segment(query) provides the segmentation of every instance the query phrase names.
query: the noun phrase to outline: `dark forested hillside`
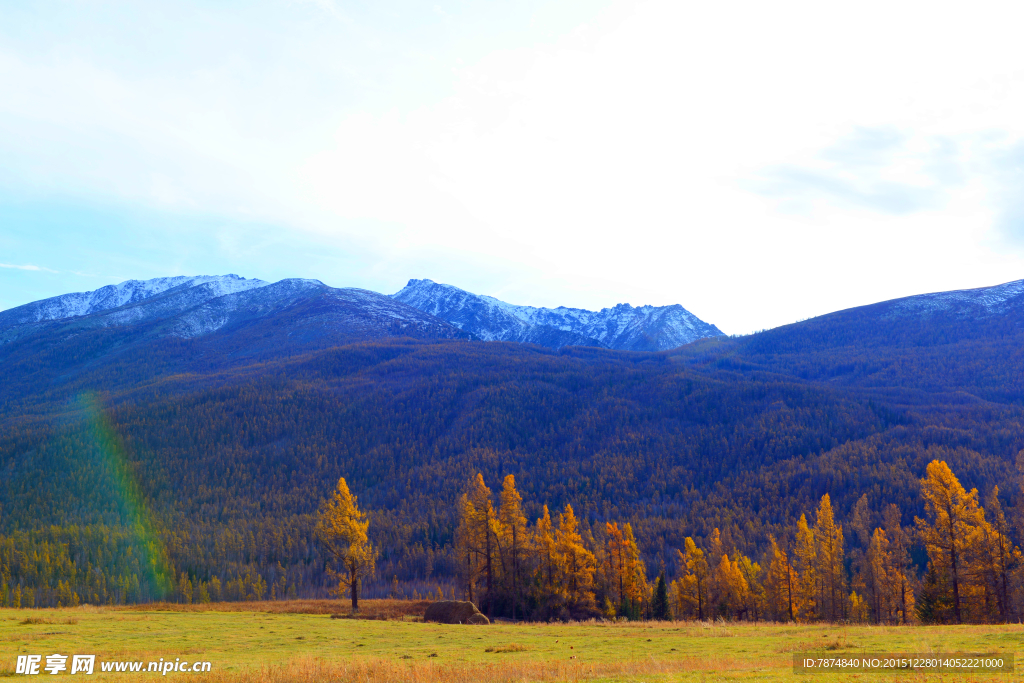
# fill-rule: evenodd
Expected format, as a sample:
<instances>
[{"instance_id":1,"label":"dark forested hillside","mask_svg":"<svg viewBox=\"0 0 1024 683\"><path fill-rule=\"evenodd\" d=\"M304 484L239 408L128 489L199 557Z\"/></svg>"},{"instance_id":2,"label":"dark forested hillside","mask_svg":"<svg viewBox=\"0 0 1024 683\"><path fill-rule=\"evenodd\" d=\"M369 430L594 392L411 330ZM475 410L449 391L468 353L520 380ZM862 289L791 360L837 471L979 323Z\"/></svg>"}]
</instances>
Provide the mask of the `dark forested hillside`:
<instances>
[{"instance_id":1,"label":"dark forested hillside","mask_svg":"<svg viewBox=\"0 0 1024 683\"><path fill-rule=\"evenodd\" d=\"M21 340L4 348L0 458L0 571L8 596L15 585L33 591L37 604L52 604L73 594L87 601L135 601L168 596L187 582L222 598L326 594L329 580L312 524L318 505L343 476L370 516L370 537L383 552L368 594L455 586L457 571L454 549L459 497L479 471L491 487L513 473L529 520L570 503L587 534L609 521L629 521L651 572L664 565L671 577L687 536L707 540L717 528L730 546L750 555L765 553L768 537L792 538L793 524L828 492L841 523L863 496L877 519L889 503L899 503L905 525L922 513L919 483L932 459L946 461L967 487L988 493L997 484L1005 506L1019 504L1014 458L1024 447L1020 352L1023 336L1012 315L969 326L956 316L894 321L857 310L744 338L702 342L668 353L638 353L437 339L388 338L326 348L268 342L259 353L242 352L273 336L273 321L221 338L131 342L131 330L108 328L83 332L79 341L51 335L31 350Z\"/></svg>"},{"instance_id":2,"label":"dark forested hillside","mask_svg":"<svg viewBox=\"0 0 1024 683\"><path fill-rule=\"evenodd\" d=\"M1024 404L1024 281L990 288L917 296L846 310L743 337L700 341L673 352L678 359L710 369L730 369L745 373L766 371L817 382L874 388L898 401L934 400L913 398L905 389L920 389L931 395L947 392L964 392L981 399L1004 403Z\"/></svg>"}]
</instances>

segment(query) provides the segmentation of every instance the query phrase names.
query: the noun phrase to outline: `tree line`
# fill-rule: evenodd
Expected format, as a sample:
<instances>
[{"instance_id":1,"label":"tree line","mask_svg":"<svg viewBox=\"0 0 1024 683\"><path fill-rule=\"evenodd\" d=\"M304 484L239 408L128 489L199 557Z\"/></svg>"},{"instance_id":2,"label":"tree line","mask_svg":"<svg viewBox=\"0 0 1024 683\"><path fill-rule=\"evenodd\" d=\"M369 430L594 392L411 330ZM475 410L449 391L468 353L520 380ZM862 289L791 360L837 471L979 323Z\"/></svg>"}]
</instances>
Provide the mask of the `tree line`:
<instances>
[{"instance_id":1,"label":"tree line","mask_svg":"<svg viewBox=\"0 0 1024 683\"><path fill-rule=\"evenodd\" d=\"M811 524L803 513L782 540L770 534L759 563L741 551L716 528L701 548L689 535L677 553L677 575L669 582L664 568L651 578L629 522L608 521L594 528L582 527L570 503L553 518L547 506L532 524L527 521L513 475L506 475L496 499L479 473L459 500L460 521L455 540L461 592L489 615L534 619L603 617L801 621L847 621L899 624L919 621L929 623L1004 622L1019 618L1024 602L1024 569L1019 548L1013 544L996 487L983 507L976 489L966 490L945 462L934 460L928 466L920 485L926 515L903 527L897 503L887 505L880 525L874 526L866 495L862 496L845 526L836 520L829 494L822 496ZM922 549L927 561L920 576L911 557L915 547ZM851 532L858 540L851 549L846 538Z\"/></svg>"},{"instance_id":2,"label":"tree line","mask_svg":"<svg viewBox=\"0 0 1024 683\"><path fill-rule=\"evenodd\" d=\"M758 561L739 549L731 535L716 528L701 544L688 535L676 552L674 577L663 567L652 576L630 522L606 521L598 525L579 519L569 502L553 516L546 504L534 522L529 522L513 475L506 475L496 497L478 473L458 501L458 526L450 549L459 591L489 615L518 619L623 618L873 622L878 624L1004 622L1019 619L1024 607L1024 567L1021 550L1011 541L1011 527L994 486L983 507L977 489L967 491L944 461L933 460L920 484L924 515L905 527L898 504L888 504L878 521L863 494L844 525L836 519L829 493L820 498L811 523L805 513L794 524L768 536ZM222 581L216 574L204 580L182 570L166 588L155 584L144 555L124 532L86 527L68 537L55 528L34 534L37 551L29 558L17 553L18 536L0 539L0 606L22 607L137 602L168 598L182 603L297 598L296 583L281 563L269 579L253 570ZM319 567L338 596L348 593L356 610L360 588L374 576L380 551L367 534L371 523L342 478L316 515L314 533L326 554ZM923 567L912 557L923 552ZM1017 459L1024 470L1024 453Z\"/></svg>"}]
</instances>

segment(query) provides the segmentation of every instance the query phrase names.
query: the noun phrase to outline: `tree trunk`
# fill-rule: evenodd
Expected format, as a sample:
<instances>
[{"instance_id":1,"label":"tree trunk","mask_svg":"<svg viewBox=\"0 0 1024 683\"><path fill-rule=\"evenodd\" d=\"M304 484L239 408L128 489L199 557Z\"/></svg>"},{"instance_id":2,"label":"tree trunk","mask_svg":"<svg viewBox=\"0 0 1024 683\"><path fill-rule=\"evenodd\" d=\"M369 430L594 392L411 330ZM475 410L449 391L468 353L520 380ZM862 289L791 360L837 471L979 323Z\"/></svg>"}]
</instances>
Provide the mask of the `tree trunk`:
<instances>
[{"instance_id":1,"label":"tree trunk","mask_svg":"<svg viewBox=\"0 0 1024 683\"><path fill-rule=\"evenodd\" d=\"M1009 618L1009 594L1006 569L1007 563L1006 555L1003 540L1003 535L1000 530L997 530L997 540L999 544L999 554L1000 558L999 577L1000 581L998 587L1000 594L999 598L1000 608L1000 618L1003 623L1007 623Z\"/></svg>"},{"instance_id":2,"label":"tree trunk","mask_svg":"<svg viewBox=\"0 0 1024 683\"><path fill-rule=\"evenodd\" d=\"M486 555L486 569L488 608L488 618L493 620L493 606L492 565L492 552L490 522L489 516L485 516Z\"/></svg>"},{"instance_id":3,"label":"tree trunk","mask_svg":"<svg viewBox=\"0 0 1024 683\"><path fill-rule=\"evenodd\" d=\"M907 623L907 617L906 610L907 612L906 601L906 585L905 574L901 573L901 608L902 622L905 626Z\"/></svg>"},{"instance_id":4,"label":"tree trunk","mask_svg":"<svg viewBox=\"0 0 1024 683\"><path fill-rule=\"evenodd\" d=\"M512 612L513 623L516 619L517 586L517 530L513 520L512 531Z\"/></svg>"},{"instance_id":5,"label":"tree trunk","mask_svg":"<svg viewBox=\"0 0 1024 683\"><path fill-rule=\"evenodd\" d=\"M954 616L957 625L962 623L960 607L958 572L955 531L953 511L950 507L947 512L949 523L950 553L951 559L951 575L953 594Z\"/></svg>"},{"instance_id":6,"label":"tree trunk","mask_svg":"<svg viewBox=\"0 0 1024 683\"><path fill-rule=\"evenodd\" d=\"M787 589L788 609L789 617L792 622L795 622L794 612L793 611L792 588L792 570L787 564L786 568L787 572Z\"/></svg>"},{"instance_id":7,"label":"tree trunk","mask_svg":"<svg viewBox=\"0 0 1024 683\"><path fill-rule=\"evenodd\" d=\"M618 570L619 596L618 594L620 605L624 605L625 601L623 581L623 566L622 547L622 543L617 541Z\"/></svg>"},{"instance_id":8,"label":"tree trunk","mask_svg":"<svg viewBox=\"0 0 1024 683\"><path fill-rule=\"evenodd\" d=\"M702 583L699 575L695 574L697 579L697 587L698 609L698 614L699 620L703 621L704 617L703 612L702 587Z\"/></svg>"}]
</instances>

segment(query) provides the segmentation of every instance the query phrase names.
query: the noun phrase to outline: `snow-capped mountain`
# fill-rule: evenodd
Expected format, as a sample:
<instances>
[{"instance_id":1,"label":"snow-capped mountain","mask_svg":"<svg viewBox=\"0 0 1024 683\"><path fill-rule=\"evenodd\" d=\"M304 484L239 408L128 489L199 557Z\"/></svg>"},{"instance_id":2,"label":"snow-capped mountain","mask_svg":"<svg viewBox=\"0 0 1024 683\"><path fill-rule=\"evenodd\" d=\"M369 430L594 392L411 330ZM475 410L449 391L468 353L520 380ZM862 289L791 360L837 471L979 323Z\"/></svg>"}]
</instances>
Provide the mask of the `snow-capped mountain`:
<instances>
[{"instance_id":1,"label":"snow-capped mountain","mask_svg":"<svg viewBox=\"0 0 1024 683\"><path fill-rule=\"evenodd\" d=\"M0 329L28 323L36 323L90 315L135 304L172 290L185 296L186 301L176 300L176 305L180 307L198 303L212 298L265 286L270 283L256 279L246 279L233 274L221 276L187 276L165 277L142 281L130 280L114 285L110 285L91 291L66 294L26 304L0 313Z\"/></svg>"},{"instance_id":2,"label":"snow-capped mountain","mask_svg":"<svg viewBox=\"0 0 1024 683\"><path fill-rule=\"evenodd\" d=\"M281 336L281 342L321 339L327 340L366 339L393 336L448 338L469 337L444 321L378 293L356 288L332 288L317 280L305 279L285 279L258 289L213 298L174 317L170 330L175 337L192 338L250 326L256 321L273 322L269 337Z\"/></svg>"},{"instance_id":3,"label":"snow-capped mountain","mask_svg":"<svg viewBox=\"0 0 1024 683\"><path fill-rule=\"evenodd\" d=\"M129 281L90 292L69 294L35 302L0 313L0 345L45 332L66 337L101 328L120 328L136 338L170 338L193 339L219 333L243 337L260 349L275 341L286 346L321 345L392 336L443 338L465 338L469 335L437 318L378 293L353 288L335 289L317 280L288 279L273 283L231 275L162 278L145 281ZM257 337L252 332L258 328L262 330Z\"/></svg>"},{"instance_id":4,"label":"snow-capped mountain","mask_svg":"<svg viewBox=\"0 0 1024 683\"><path fill-rule=\"evenodd\" d=\"M948 314L960 317L973 316L996 315L1024 307L1024 279L995 286L918 295L880 303L879 306L888 306L888 317L901 317L909 315Z\"/></svg>"},{"instance_id":5,"label":"snow-capped mountain","mask_svg":"<svg viewBox=\"0 0 1024 683\"><path fill-rule=\"evenodd\" d=\"M440 319L378 293L357 289L338 289L310 279L286 279L272 284L227 275L223 277L164 278L154 281L121 283L101 293L81 293L30 304L0 314L0 403L37 391L53 391L56 397L101 386L115 376L119 385L141 391L160 391L160 382L148 384L163 377L210 377L212 372L248 366L264 363L326 349L394 338L429 340L469 339L470 335Z\"/></svg>"},{"instance_id":6,"label":"snow-capped mountain","mask_svg":"<svg viewBox=\"0 0 1024 683\"><path fill-rule=\"evenodd\" d=\"M474 294L449 285L436 283L427 279L411 279L407 286L392 296L397 300L437 317L483 340L527 342L555 348L570 345L588 345L620 350L653 351L672 349L699 339L724 335L718 328L699 319L680 305L658 307L623 304L597 311L560 307L553 309L509 304L492 297Z\"/></svg>"}]
</instances>

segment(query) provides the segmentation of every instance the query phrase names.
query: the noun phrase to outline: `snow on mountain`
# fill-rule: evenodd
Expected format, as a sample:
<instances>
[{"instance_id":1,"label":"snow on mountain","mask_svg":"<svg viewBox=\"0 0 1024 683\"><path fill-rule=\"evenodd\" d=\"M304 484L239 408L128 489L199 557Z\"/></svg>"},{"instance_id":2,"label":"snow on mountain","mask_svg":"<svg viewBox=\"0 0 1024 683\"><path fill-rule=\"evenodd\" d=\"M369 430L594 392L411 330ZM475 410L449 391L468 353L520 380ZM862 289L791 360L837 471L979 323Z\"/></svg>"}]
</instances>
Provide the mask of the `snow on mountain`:
<instances>
[{"instance_id":1,"label":"snow on mountain","mask_svg":"<svg viewBox=\"0 0 1024 683\"><path fill-rule=\"evenodd\" d=\"M405 332L415 336L427 335L442 338L460 336L459 332L443 321L376 292L355 288L332 288L317 280L305 279L286 279L253 291L239 292L211 299L176 316L171 332L174 336L189 338L206 335L231 325L261 319L288 311L294 311L297 319L293 324L311 334L318 330L322 333L343 328L352 334L357 332L372 336L386 336Z\"/></svg>"},{"instance_id":2,"label":"snow on mountain","mask_svg":"<svg viewBox=\"0 0 1024 683\"><path fill-rule=\"evenodd\" d=\"M442 319L484 340L528 342L556 348L568 345L589 345L615 349L645 351L667 350L706 337L722 336L722 332L715 326L704 322L679 305L658 307L623 304L597 311L562 307L553 309L509 304L492 297L473 294L452 286L413 278L404 289L391 296L397 300Z\"/></svg>"},{"instance_id":3,"label":"snow on mountain","mask_svg":"<svg viewBox=\"0 0 1024 683\"><path fill-rule=\"evenodd\" d=\"M1012 309L1024 307L1024 279L995 286L918 295L882 303L889 307L889 318L911 315L925 315L939 313L947 313L959 316L993 315L1005 313Z\"/></svg>"},{"instance_id":4,"label":"snow on mountain","mask_svg":"<svg viewBox=\"0 0 1024 683\"><path fill-rule=\"evenodd\" d=\"M365 290L332 288L317 280L291 279L273 283L231 275L166 277L143 281L131 280L92 291L58 296L0 312L0 343L12 342L47 326L58 325L70 331L109 327L145 326L148 335L196 338L284 314L292 330L310 339L334 338L341 334L371 338L398 335L449 339L469 333L479 339L532 343L553 348L576 345L643 351L668 350L701 338L723 334L714 326L703 322L678 305L661 307L620 305L596 311L561 307L553 309L516 305L427 280L410 280L408 286L391 297Z\"/></svg>"},{"instance_id":5,"label":"snow on mountain","mask_svg":"<svg viewBox=\"0 0 1024 683\"><path fill-rule=\"evenodd\" d=\"M114 285L109 285L92 291L66 294L26 304L0 313L0 329L22 324L46 322L90 315L147 301L167 292L193 290L187 298L193 301L208 299L264 286L270 283L256 279L248 279L231 274L222 276L187 276L165 277L142 281L130 280ZM114 323L123 324L136 319L130 311Z\"/></svg>"},{"instance_id":6,"label":"snow on mountain","mask_svg":"<svg viewBox=\"0 0 1024 683\"><path fill-rule=\"evenodd\" d=\"M302 297L310 293L329 288L318 280L300 279L285 279L273 284L268 284L256 291L242 290L211 298L196 305L180 311L174 320L171 333L175 336L185 338L194 338L215 332L234 320L244 317L255 318L264 316L276 309L281 309L293 304Z\"/></svg>"},{"instance_id":7,"label":"snow on mountain","mask_svg":"<svg viewBox=\"0 0 1024 683\"><path fill-rule=\"evenodd\" d=\"M355 288L337 289L311 279L286 279L272 284L231 275L131 281L92 292L67 295L29 304L0 314L0 345L42 334L68 339L98 328L123 328L130 339L197 338L221 333L221 337L233 337L241 344L233 353L245 353L242 349L270 351L283 348L314 348L393 336L439 339L468 338L467 334L442 320L382 294Z\"/></svg>"}]
</instances>

